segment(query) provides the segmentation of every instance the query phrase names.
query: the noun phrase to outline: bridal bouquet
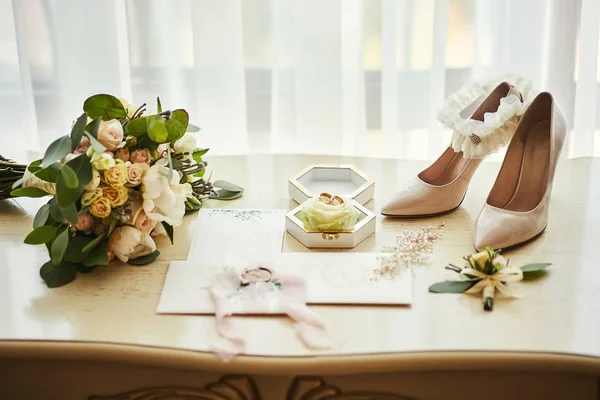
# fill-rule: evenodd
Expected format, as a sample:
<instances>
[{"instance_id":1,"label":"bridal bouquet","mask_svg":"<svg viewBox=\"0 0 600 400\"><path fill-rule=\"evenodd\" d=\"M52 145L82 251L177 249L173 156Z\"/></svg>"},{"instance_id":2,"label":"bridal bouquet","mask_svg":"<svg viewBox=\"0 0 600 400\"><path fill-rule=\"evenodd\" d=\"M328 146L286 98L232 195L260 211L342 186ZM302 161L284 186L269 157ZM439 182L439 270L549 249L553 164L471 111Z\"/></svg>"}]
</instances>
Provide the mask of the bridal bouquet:
<instances>
[{"instance_id":1,"label":"bridal bouquet","mask_svg":"<svg viewBox=\"0 0 600 400\"><path fill-rule=\"evenodd\" d=\"M38 197L51 196L50 201L39 209L33 221L33 229L24 240L29 244L46 244L51 260L41 267L40 274L49 287L57 287L71 282L76 276L77 271L86 273L96 266L106 265L115 258L136 265L143 265L154 261L159 254L153 237L165 234L173 242L173 228L180 226L185 212L200 209L204 198L232 199L241 196L243 189L226 181L216 181L212 184L203 178L207 164L202 158L208 149L197 149L195 138L185 132L200 130L189 123L188 113L182 109L164 112L158 98L156 114L147 113L145 104L138 108L132 107L128 102L106 94L89 97L83 104L84 113L74 123L70 134L55 140L48 148L42 158L21 169L22 177L13 185L12 196Z\"/></svg>"}]
</instances>

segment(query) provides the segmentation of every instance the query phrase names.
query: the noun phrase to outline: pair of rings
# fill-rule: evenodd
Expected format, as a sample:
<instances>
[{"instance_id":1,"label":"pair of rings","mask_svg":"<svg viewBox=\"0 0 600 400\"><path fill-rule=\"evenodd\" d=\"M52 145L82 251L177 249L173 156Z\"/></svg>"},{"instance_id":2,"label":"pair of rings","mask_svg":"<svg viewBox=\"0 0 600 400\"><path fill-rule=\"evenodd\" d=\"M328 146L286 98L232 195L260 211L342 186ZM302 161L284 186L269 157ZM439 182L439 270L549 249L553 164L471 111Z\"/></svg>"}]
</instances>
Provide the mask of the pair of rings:
<instances>
[{"instance_id":1,"label":"pair of rings","mask_svg":"<svg viewBox=\"0 0 600 400\"><path fill-rule=\"evenodd\" d=\"M323 202L327 204L336 206L339 205L344 204L344 200L340 197L338 196L334 196L328 193L322 193L319 195L319 199Z\"/></svg>"}]
</instances>

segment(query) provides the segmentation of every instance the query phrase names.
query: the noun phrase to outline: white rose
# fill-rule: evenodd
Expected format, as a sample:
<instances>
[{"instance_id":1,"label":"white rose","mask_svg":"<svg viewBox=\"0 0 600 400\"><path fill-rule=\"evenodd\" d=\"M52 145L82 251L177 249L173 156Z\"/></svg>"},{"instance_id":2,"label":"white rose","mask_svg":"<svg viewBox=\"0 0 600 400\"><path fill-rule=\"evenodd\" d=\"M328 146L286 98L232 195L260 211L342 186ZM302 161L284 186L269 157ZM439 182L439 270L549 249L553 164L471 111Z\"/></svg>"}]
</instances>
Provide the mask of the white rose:
<instances>
[{"instance_id":1,"label":"white rose","mask_svg":"<svg viewBox=\"0 0 600 400\"><path fill-rule=\"evenodd\" d=\"M95 190L99 185L100 181L100 176L99 172L95 169L92 169L92 180L85 186L84 190L89 191Z\"/></svg>"},{"instance_id":2,"label":"white rose","mask_svg":"<svg viewBox=\"0 0 600 400\"><path fill-rule=\"evenodd\" d=\"M181 138L174 143L173 147L176 153L193 153L196 148L196 137L190 134L186 134Z\"/></svg>"},{"instance_id":3,"label":"white rose","mask_svg":"<svg viewBox=\"0 0 600 400\"><path fill-rule=\"evenodd\" d=\"M148 169L142 182L143 200L143 208L149 218L159 221L163 221L175 227L180 226L185 210L185 189L183 185L178 183L180 178L178 174L174 172L170 182L168 178L169 169L162 166L154 165Z\"/></svg>"},{"instance_id":4,"label":"white rose","mask_svg":"<svg viewBox=\"0 0 600 400\"><path fill-rule=\"evenodd\" d=\"M302 204L302 211L300 217L306 228L320 231L350 229L356 224L361 213L352 205L350 200L344 199L344 202L340 204L331 204L321 201L318 197L309 199Z\"/></svg>"},{"instance_id":5,"label":"white rose","mask_svg":"<svg viewBox=\"0 0 600 400\"><path fill-rule=\"evenodd\" d=\"M101 121L99 126L97 135L97 139L106 149L110 151L114 151L120 146L123 141L123 135L124 137L123 129L121 124L118 120L114 119L109 121Z\"/></svg>"},{"instance_id":6,"label":"white rose","mask_svg":"<svg viewBox=\"0 0 600 400\"><path fill-rule=\"evenodd\" d=\"M27 177L21 187L25 188L26 187L35 187L44 191L52 195L56 193L55 183L48 182L41 179L36 176L27 169L23 175Z\"/></svg>"},{"instance_id":7,"label":"white rose","mask_svg":"<svg viewBox=\"0 0 600 400\"><path fill-rule=\"evenodd\" d=\"M125 225L117 228L114 231L111 235L108 242L108 250L113 252L117 258L123 262L153 253L156 249L156 245L152 238L146 233L141 232L132 226Z\"/></svg>"},{"instance_id":8,"label":"white rose","mask_svg":"<svg viewBox=\"0 0 600 400\"><path fill-rule=\"evenodd\" d=\"M107 170L115 165L115 161L111 154L105 153L96 153L92 155L91 161L92 167L97 170Z\"/></svg>"}]
</instances>

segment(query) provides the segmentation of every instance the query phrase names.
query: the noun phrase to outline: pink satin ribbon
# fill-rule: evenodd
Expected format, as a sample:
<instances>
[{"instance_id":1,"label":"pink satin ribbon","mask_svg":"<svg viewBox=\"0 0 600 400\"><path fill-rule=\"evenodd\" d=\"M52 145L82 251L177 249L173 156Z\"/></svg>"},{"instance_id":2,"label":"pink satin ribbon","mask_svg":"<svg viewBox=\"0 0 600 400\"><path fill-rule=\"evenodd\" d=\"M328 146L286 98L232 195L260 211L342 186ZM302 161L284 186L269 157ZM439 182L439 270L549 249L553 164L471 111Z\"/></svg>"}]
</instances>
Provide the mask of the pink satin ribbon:
<instances>
[{"instance_id":1,"label":"pink satin ribbon","mask_svg":"<svg viewBox=\"0 0 600 400\"><path fill-rule=\"evenodd\" d=\"M306 306L306 288L305 281L298 276L278 274L274 272L271 280L282 284L278 289L278 309L295 321L295 327L301 341L310 349L328 349L337 347L338 343L331 336L321 318ZM233 313L230 302L230 296L234 295L240 288L240 272L234 269L230 270L218 277L210 292L215 307L216 325L219 338L212 346L213 350L225 363L245 350L245 341L240 332L230 317ZM270 312L270 307L265 295L271 291L269 282L255 282L244 288L245 293L250 295L244 300L244 309L253 313Z\"/></svg>"}]
</instances>

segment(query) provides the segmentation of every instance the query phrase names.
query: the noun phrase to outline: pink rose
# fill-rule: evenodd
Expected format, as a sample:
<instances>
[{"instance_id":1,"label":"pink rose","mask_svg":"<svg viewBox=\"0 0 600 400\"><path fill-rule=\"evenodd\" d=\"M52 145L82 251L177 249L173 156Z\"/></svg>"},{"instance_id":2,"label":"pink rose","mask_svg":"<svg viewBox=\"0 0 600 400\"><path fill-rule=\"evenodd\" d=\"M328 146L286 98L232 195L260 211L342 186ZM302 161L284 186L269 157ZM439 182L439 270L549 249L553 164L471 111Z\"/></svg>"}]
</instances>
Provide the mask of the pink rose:
<instances>
[{"instance_id":1,"label":"pink rose","mask_svg":"<svg viewBox=\"0 0 600 400\"><path fill-rule=\"evenodd\" d=\"M149 168L148 164L142 163L135 163L128 166L127 173L127 182L124 186L131 187L135 187L141 185L145 172Z\"/></svg>"},{"instance_id":2,"label":"pink rose","mask_svg":"<svg viewBox=\"0 0 600 400\"><path fill-rule=\"evenodd\" d=\"M88 137L87 136L83 136L81 140L74 152L76 154L81 154L86 153L86 152L90 146L90 141Z\"/></svg>"},{"instance_id":3,"label":"pink rose","mask_svg":"<svg viewBox=\"0 0 600 400\"><path fill-rule=\"evenodd\" d=\"M128 149L124 147L119 149L118 149L115 154L116 159L119 159L125 162L129 161L130 155L129 149Z\"/></svg>"},{"instance_id":4,"label":"pink rose","mask_svg":"<svg viewBox=\"0 0 600 400\"><path fill-rule=\"evenodd\" d=\"M156 227L157 221L155 221L149 218L143 210L137 215L137 216L135 220L134 225L137 229L143 232L149 232Z\"/></svg>"},{"instance_id":5,"label":"pink rose","mask_svg":"<svg viewBox=\"0 0 600 400\"><path fill-rule=\"evenodd\" d=\"M97 140L105 147L110 151L115 151L119 145L123 142L123 135L124 137L123 129L121 124L118 120L114 119L113 120L100 122L100 124L97 135Z\"/></svg>"},{"instance_id":6,"label":"pink rose","mask_svg":"<svg viewBox=\"0 0 600 400\"><path fill-rule=\"evenodd\" d=\"M130 157L130 161L133 163L143 163L150 164L152 160L151 154L149 149L147 148L143 148L145 149L140 149L136 150L132 153Z\"/></svg>"},{"instance_id":7,"label":"pink rose","mask_svg":"<svg viewBox=\"0 0 600 400\"><path fill-rule=\"evenodd\" d=\"M78 216L78 223L74 225L73 224L73 229L77 231L87 231L91 230L94 223L94 217L88 213L84 213Z\"/></svg>"}]
</instances>

